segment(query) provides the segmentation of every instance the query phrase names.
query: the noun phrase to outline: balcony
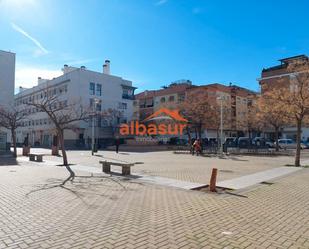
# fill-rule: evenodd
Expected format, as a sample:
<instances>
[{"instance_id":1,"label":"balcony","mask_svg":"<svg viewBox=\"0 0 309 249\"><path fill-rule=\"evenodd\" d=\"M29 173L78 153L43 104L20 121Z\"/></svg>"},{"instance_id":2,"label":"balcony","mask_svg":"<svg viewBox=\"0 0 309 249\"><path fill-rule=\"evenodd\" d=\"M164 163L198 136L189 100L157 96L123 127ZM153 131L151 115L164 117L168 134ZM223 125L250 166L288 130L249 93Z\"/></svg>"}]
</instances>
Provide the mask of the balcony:
<instances>
[{"instance_id":1,"label":"balcony","mask_svg":"<svg viewBox=\"0 0 309 249\"><path fill-rule=\"evenodd\" d=\"M122 97L123 99L134 100L135 99L134 96L135 95L123 94L122 93Z\"/></svg>"}]
</instances>

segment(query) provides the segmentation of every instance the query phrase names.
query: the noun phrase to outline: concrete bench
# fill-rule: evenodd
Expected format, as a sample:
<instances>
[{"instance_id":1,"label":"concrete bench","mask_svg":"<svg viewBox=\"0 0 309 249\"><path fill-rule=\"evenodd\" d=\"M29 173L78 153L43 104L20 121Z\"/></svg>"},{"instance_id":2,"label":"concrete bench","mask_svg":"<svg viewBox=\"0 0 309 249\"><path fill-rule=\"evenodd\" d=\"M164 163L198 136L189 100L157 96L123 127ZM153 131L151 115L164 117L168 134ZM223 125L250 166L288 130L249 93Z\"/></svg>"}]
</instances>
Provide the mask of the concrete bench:
<instances>
[{"instance_id":1,"label":"concrete bench","mask_svg":"<svg viewBox=\"0 0 309 249\"><path fill-rule=\"evenodd\" d=\"M111 171L111 165L116 166L122 167L122 175L130 175L131 171L131 167L134 166L134 163L123 163L107 161L100 161L100 162L102 165L102 171L105 173L110 173Z\"/></svg>"},{"instance_id":2,"label":"concrete bench","mask_svg":"<svg viewBox=\"0 0 309 249\"><path fill-rule=\"evenodd\" d=\"M29 154L29 161L43 162L43 154Z\"/></svg>"}]
</instances>

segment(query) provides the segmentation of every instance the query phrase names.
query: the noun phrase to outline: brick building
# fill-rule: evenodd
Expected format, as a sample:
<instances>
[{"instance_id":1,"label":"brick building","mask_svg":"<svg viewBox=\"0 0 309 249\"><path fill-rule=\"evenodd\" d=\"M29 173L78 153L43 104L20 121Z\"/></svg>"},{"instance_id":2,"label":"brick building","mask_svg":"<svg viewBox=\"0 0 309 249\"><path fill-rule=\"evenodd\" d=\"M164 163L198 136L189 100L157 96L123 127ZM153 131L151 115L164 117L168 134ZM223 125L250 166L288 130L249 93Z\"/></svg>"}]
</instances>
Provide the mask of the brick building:
<instances>
[{"instance_id":1,"label":"brick building","mask_svg":"<svg viewBox=\"0 0 309 249\"><path fill-rule=\"evenodd\" d=\"M291 72L288 68L289 64L295 62L308 61L309 57L305 55L298 55L296 56L290 57L278 60L280 64L268 68L264 68L262 71L261 76L258 80L261 87L261 94L265 93L267 90L275 88L281 88L285 87L288 92L294 88L293 80L296 74L300 72ZM285 138L290 138L296 140L296 128L294 124L291 124L283 129L281 132L280 137ZM305 126L302 130L302 139L306 141L309 137L309 128Z\"/></svg>"},{"instance_id":2,"label":"brick building","mask_svg":"<svg viewBox=\"0 0 309 249\"><path fill-rule=\"evenodd\" d=\"M207 95L210 101L219 106L220 106L222 99L224 117L223 118L223 128L225 137L230 137L245 136L247 133L246 122L248 118L248 111L251 105L255 102L257 95L258 94L248 89L244 88L231 84L227 86L219 83L212 84L205 85L199 86L195 86L187 90L187 95L192 94L197 91L204 91ZM206 129L204 133L206 137L217 137L217 128L206 125Z\"/></svg>"},{"instance_id":3,"label":"brick building","mask_svg":"<svg viewBox=\"0 0 309 249\"><path fill-rule=\"evenodd\" d=\"M229 86L217 83L198 86L192 85L190 81L173 83L163 89L155 90L148 90L135 95L134 108L134 113L133 115L134 119L141 121L162 107L166 107L170 109L177 109L182 102L190 95L205 92L211 102L213 102L220 106L220 101L219 97L222 97L224 108L224 133L225 137L236 136L243 136L247 134L247 130L244 124L245 124L248 117L248 109L256 99L257 93L245 88L230 84ZM218 128L212 127L206 125L205 129L203 132L203 137L207 137L216 138L217 136Z\"/></svg>"},{"instance_id":4,"label":"brick building","mask_svg":"<svg viewBox=\"0 0 309 249\"><path fill-rule=\"evenodd\" d=\"M261 93L262 93L274 87L285 87L290 88L291 86L291 82L293 81L293 77L295 77L295 72L290 72L288 69L289 64L296 61L308 61L309 59L306 55L297 55L299 56L295 56L277 60L281 63L278 65L267 68L264 68L262 71L261 76L258 80L261 87Z\"/></svg>"},{"instance_id":5,"label":"brick building","mask_svg":"<svg viewBox=\"0 0 309 249\"><path fill-rule=\"evenodd\" d=\"M133 118L136 120L142 120L149 116L157 110L162 107L166 107L170 109L176 109L181 102L184 101L186 92L193 84L187 80L183 80L172 83L168 86L158 90L147 90L136 95L135 96L135 100L133 104L134 105L133 114Z\"/></svg>"}]
</instances>

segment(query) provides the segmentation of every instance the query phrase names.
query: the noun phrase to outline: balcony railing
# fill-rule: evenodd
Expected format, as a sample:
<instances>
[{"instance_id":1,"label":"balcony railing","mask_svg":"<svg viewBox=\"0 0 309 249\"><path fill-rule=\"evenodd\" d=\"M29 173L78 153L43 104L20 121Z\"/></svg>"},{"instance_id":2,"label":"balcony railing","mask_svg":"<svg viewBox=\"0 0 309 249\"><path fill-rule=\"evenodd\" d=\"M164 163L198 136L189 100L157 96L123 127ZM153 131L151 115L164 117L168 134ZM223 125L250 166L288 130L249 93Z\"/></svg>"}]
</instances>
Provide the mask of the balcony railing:
<instances>
[{"instance_id":1,"label":"balcony railing","mask_svg":"<svg viewBox=\"0 0 309 249\"><path fill-rule=\"evenodd\" d=\"M122 93L122 98L125 99L134 100L135 99L134 96L135 95L123 94Z\"/></svg>"}]
</instances>

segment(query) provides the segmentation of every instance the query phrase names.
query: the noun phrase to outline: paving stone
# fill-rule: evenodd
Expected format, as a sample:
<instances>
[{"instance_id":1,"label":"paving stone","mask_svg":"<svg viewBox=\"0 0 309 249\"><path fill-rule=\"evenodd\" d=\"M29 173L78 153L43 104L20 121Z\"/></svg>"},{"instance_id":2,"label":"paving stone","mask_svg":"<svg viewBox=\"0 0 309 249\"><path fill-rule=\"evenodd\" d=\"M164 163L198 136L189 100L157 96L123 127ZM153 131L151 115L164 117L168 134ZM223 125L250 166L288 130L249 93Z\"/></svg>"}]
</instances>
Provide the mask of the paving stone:
<instances>
[{"instance_id":1,"label":"paving stone","mask_svg":"<svg viewBox=\"0 0 309 249\"><path fill-rule=\"evenodd\" d=\"M77 177L73 183L67 183L64 188L58 186L67 175L64 168L51 166L41 167L26 164L22 166L0 166L0 248L49 248L53 249L64 248L188 248L295 248L308 249L309 212L307 208L309 201L309 169L304 169L292 175L275 181L274 185L266 185L243 193L247 198L230 195L210 194L137 182L109 176L93 178L83 178Z\"/></svg>"}]
</instances>

